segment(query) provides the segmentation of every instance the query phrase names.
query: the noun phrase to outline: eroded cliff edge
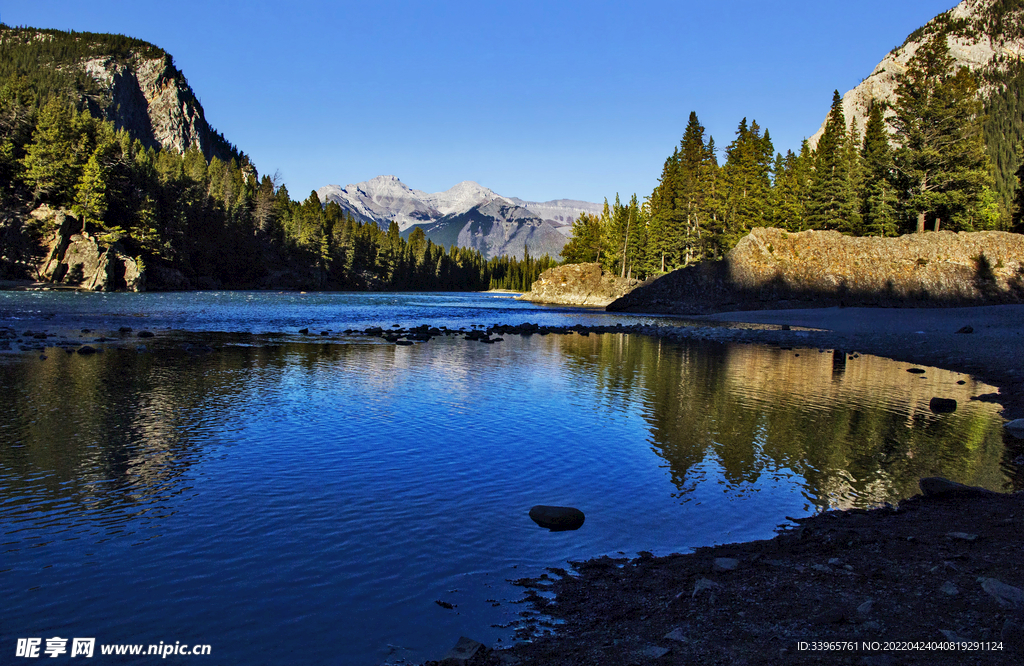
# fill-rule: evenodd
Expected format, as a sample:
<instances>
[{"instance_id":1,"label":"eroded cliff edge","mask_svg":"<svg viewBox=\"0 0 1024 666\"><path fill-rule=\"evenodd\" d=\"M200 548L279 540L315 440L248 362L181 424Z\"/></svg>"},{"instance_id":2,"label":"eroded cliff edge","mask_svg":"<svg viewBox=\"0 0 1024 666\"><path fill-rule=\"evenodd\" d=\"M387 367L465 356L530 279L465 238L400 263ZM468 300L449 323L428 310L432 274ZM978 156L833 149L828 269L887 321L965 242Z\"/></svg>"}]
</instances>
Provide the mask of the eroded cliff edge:
<instances>
[{"instance_id":1,"label":"eroded cliff edge","mask_svg":"<svg viewBox=\"0 0 1024 666\"><path fill-rule=\"evenodd\" d=\"M723 260L695 265L649 280L607 306L609 311L681 314L700 314L736 310L838 306L927 307L959 306L1024 302L1024 235L1001 232L931 232L891 238L845 236L835 231L810 231L791 233L775 228L759 228L746 235Z\"/></svg>"}]
</instances>

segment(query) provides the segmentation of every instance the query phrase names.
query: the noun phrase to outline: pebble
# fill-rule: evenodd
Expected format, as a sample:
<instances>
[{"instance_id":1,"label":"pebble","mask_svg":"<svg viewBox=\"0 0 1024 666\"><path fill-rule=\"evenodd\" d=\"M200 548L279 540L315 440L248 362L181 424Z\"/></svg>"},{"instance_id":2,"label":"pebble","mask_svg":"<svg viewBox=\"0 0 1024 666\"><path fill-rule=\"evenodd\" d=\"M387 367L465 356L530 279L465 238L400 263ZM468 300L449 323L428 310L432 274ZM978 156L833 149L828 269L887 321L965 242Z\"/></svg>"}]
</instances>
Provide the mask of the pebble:
<instances>
[{"instance_id":1,"label":"pebble","mask_svg":"<svg viewBox=\"0 0 1024 666\"><path fill-rule=\"evenodd\" d=\"M1021 589L1004 583L994 578L983 578L977 579L981 582L983 590L991 596L1002 606L1019 610L1024 610L1024 593Z\"/></svg>"},{"instance_id":2,"label":"pebble","mask_svg":"<svg viewBox=\"0 0 1024 666\"><path fill-rule=\"evenodd\" d=\"M948 596L955 596L959 594L959 591L955 584L954 585L951 581L947 581L941 586L940 591Z\"/></svg>"},{"instance_id":3,"label":"pebble","mask_svg":"<svg viewBox=\"0 0 1024 666\"><path fill-rule=\"evenodd\" d=\"M713 565L713 569L719 572L732 571L738 568L740 564L740 560L733 558L715 558Z\"/></svg>"}]
</instances>

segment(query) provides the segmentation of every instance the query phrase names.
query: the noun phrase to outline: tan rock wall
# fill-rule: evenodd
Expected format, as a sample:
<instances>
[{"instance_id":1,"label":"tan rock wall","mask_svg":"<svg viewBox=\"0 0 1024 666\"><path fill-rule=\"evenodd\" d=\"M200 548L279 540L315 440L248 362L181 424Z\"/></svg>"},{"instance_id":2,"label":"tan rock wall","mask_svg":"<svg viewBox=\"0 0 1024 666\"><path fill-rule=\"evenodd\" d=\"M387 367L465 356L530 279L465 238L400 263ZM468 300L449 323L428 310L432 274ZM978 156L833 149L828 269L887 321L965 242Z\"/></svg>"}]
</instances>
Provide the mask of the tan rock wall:
<instances>
[{"instance_id":1,"label":"tan rock wall","mask_svg":"<svg viewBox=\"0 0 1024 666\"><path fill-rule=\"evenodd\" d=\"M532 286L531 291L518 298L527 301L577 306L603 307L624 295L641 282L637 280L623 279L603 271L599 263L586 263L584 264L569 264L553 268L543 272Z\"/></svg>"},{"instance_id":2,"label":"tan rock wall","mask_svg":"<svg viewBox=\"0 0 1024 666\"><path fill-rule=\"evenodd\" d=\"M999 232L929 232L893 238L867 237L853 238L831 231L809 231L792 234L775 228L756 229L742 239L723 261L688 267L648 282L608 307L615 310L688 313L749 309L846 305L931 307L1024 302L1024 235Z\"/></svg>"}]
</instances>

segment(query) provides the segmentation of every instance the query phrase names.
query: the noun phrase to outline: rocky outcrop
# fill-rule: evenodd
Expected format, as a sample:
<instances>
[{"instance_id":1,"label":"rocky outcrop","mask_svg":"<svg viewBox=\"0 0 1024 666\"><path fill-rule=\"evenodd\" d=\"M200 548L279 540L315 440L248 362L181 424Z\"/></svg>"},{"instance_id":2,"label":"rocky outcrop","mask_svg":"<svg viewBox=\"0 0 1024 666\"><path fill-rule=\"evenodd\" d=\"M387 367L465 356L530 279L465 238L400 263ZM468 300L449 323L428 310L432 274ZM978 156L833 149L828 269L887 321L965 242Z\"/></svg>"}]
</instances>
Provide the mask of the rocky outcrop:
<instances>
[{"instance_id":1,"label":"rocky outcrop","mask_svg":"<svg viewBox=\"0 0 1024 666\"><path fill-rule=\"evenodd\" d=\"M130 256L116 239L99 239L83 230L81 222L63 210L52 210L46 207L34 211L33 216L48 223L54 229L48 241L48 251L37 276L40 280L93 291L145 291L146 277L141 261Z\"/></svg>"},{"instance_id":2,"label":"rocky outcrop","mask_svg":"<svg viewBox=\"0 0 1024 666\"><path fill-rule=\"evenodd\" d=\"M1019 26L1024 19L1024 13L1020 8L1010 9L992 7L997 4L1006 5L998 0L964 0L955 7L937 16L910 36L902 45L892 50L859 85L844 94L842 101L844 116L850 127L855 127L862 138L873 99L892 105L896 100L897 76L906 71L908 63L923 43L936 34L943 35L956 66L962 66L976 72L1003 71L1019 61L1024 53L1024 36L1011 33L1010 26ZM827 116L818 131L808 139L812 148L816 146L824 130ZM997 11L1006 11L1008 15L994 22ZM994 25L1005 26L1003 31L993 30Z\"/></svg>"},{"instance_id":3,"label":"rocky outcrop","mask_svg":"<svg viewBox=\"0 0 1024 666\"><path fill-rule=\"evenodd\" d=\"M622 297L640 284L640 280L620 278L602 270L601 265L596 263L584 263L559 266L543 272L533 284L530 291L522 295L519 299L533 302L580 306L605 306Z\"/></svg>"},{"instance_id":4,"label":"rocky outcrop","mask_svg":"<svg viewBox=\"0 0 1024 666\"><path fill-rule=\"evenodd\" d=\"M209 127L201 105L182 74L175 68L169 55L149 58L132 54L127 60L119 57L92 58L82 63L83 70L107 91L105 97L97 103L99 114L114 122L119 129L124 129L148 147L167 149L182 153L191 148L198 148L209 159L215 156L225 159L231 158L226 142Z\"/></svg>"},{"instance_id":5,"label":"rocky outcrop","mask_svg":"<svg viewBox=\"0 0 1024 666\"><path fill-rule=\"evenodd\" d=\"M844 236L835 231L808 231L791 234L777 228L756 229L742 239L724 260L691 266L651 280L609 305L607 310L616 311L697 314L734 310L838 306L932 307L1024 302L1024 235L1001 232L929 232L892 238Z\"/></svg>"}]
</instances>

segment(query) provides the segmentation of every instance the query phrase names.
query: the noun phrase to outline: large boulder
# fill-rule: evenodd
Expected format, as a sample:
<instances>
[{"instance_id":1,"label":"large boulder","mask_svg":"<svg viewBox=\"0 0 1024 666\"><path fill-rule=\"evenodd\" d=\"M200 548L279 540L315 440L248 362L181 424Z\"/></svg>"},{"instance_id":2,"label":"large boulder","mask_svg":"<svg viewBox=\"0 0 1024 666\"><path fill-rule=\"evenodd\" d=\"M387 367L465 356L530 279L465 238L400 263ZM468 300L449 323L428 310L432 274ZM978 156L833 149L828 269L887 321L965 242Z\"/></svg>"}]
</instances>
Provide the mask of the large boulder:
<instances>
[{"instance_id":1,"label":"large boulder","mask_svg":"<svg viewBox=\"0 0 1024 666\"><path fill-rule=\"evenodd\" d=\"M530 291L522 295L519 299L533 302L580 306L603 307L621 297L640 284L639 280L618 277L603 270L599 263L582 263L559 266L543 272L533 284Z\"/></svg>"}]
</instances>

